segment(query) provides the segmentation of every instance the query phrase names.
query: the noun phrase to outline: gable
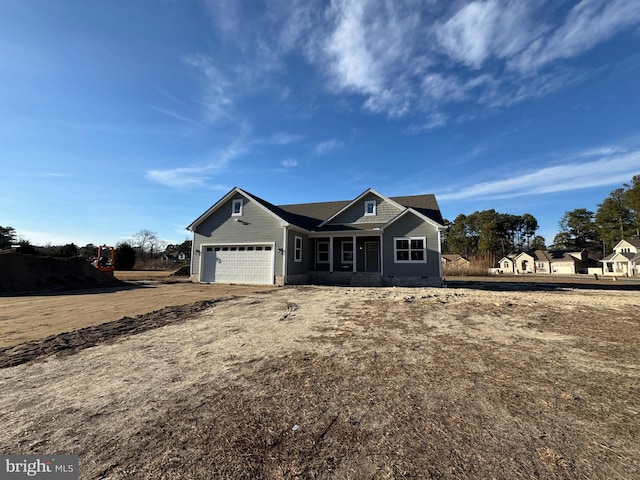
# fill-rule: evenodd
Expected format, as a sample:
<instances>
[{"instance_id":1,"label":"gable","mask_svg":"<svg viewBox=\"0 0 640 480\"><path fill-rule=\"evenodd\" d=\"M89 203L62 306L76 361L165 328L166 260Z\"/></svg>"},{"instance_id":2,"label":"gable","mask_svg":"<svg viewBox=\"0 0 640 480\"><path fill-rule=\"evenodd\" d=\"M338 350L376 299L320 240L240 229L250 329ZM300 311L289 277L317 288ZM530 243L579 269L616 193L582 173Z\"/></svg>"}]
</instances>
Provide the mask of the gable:
<instances>
[{"instance_id":1,"label":"gable","mask_svg":"<svg viewBox=\"0 0 640 480\"><path fill-rule=\"evenodd\" d=\"M280 216L266 205L264 201L245 192L237 187L235 187L195 220L186 229L194 231L204 222L210 221L214 214L222 209L226 209L231 216L234 200L242 200L243 204L253 202L256 207L261 209L265 213L269 215L274 219L280 221L284 226L287 222ZM220 218L225 218L227 214L223 212Z\"/></svg>"},{"instance_id":2,"label":"gable","mask_svg":"<svg viewBox=\"0 0 640 480\"><path fill-rule=\"evenodd\" d=\"M431 194L388 198L369 188L354 200L282 205L277 206L254 195L235 187L186 228L193 231L221 208L230 208L227 204L237 198L244 198L248 201L252 201L284 226L292 226L307 232L320 231L363 230L373 230L382 228L390 224L405 213L410 211L426 222L440 229L444 228L442 217L435 196ZM365 210L368 202L374 205L373 212Z\"/></svg>"},{"instance_id":3,"label":"gable","mask_svg":"<svg viewBox=\"0 0 640 480\"><path fill-rule=\"evenodd\" d=\"M623 239L613 248L614 252L634 253L638 253L640 249L640 239Z\"/></svg>"},{"instance_id":4,"label":"gable","mask_svg":"<svg viewBox=\"0 0 640 480\"><path fill-rule=\"evenodd\" d=\"M373 192L369 192L355 200L331 219L325 223L325 225L366 224L386 224L404 210L402 207ZM373 206L373 212L369 214L366 210L368 204Z\"/></svg>"}]
</instances>

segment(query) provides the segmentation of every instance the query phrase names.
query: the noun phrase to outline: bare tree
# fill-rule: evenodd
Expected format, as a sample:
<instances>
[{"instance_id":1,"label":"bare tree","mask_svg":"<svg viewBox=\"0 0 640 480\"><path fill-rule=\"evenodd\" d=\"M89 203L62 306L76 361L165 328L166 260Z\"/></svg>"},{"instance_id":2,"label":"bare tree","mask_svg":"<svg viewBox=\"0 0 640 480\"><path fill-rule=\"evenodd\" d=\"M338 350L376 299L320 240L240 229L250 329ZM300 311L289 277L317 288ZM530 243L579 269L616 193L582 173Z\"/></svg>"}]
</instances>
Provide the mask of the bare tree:
<instances>
[{"instance_id":1,"label":"bare tree","mask_svg":"<svg viewBox=\"0 0 640 480\"><path fill-rule=\"evenodd\" d=\"M144 259L145 252L149 252L152 257L155 247L157 247L159 241L156 232L153 232L147 229L143 229L131 235L136 247L140 249L141 259Z\"/></svg>"}]
</instances>

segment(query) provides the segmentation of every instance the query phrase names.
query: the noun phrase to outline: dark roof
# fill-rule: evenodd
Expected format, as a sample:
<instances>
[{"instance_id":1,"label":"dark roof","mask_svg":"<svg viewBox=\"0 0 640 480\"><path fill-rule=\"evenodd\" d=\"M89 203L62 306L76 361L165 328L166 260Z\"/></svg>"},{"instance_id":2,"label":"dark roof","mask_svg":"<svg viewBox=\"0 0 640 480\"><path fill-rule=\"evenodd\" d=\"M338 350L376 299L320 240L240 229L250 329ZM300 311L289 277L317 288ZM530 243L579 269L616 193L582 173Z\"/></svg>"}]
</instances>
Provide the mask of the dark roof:
<instances>
[{"instance_id":1,"label":"dark roof","mask_svg":"<svg viewBox=\"0 0 640 480\"><path fill-rule=\"evenodd\" d=\"M423 195L419 195L395 197L390 197L390 199L405 207L412 208L420 213L442 225L444 222L435 195L431 194L427 194Z\"/></svg>"},{"instance_id":2,"label":"dark roof","mask_svg":"<svg viewBox=\"0 0 640 480\"><path fill-rule=\"evenodd\" d=\"M636 238L628 238L623 240L627 241L626 242L634 246L635 247L640 248L640 239Z\"/></svg>"},{"instance_id":3,"label":"dark roof","mask_svg":"<svg viewBox=\"0 0 640 480\"><path fill-rule=\"evenodd\" d=\"M349 205L353 200L284 205L274 206L261 199L254 197L265 206L285 220L308 230L336 230L336 226L328 226L318 229L318 225ZM412 208L427 217L442 225L443 219L435 195L431 194L388 198L406 208ZM342 228L346 230L369 229L380 228L385 224L367 224L362 226L353 225Z\"/></svg>"},{"instance_id":4,"label":"dark roof","mask_svg":"<svg viewBox=\"0 0 640 480\"><path fill-rule=\"evenodd\" d=\"M310 231L325 231L348 230L352 231L363 230L369 230L383 227L385 224L370 223L343 225L319 226L324 222L355 201L349 200L283 205L277 206L259 197L235 186L229 193L189 225L188 229L193 229L204 218L217 208L228 196L237 191L253 199L275 215L288 223ZM391 200L406 208L411 208L442 226L443 220L435 196L432 194L397 197L390 197Z\"/></svg>"}]
</instances>

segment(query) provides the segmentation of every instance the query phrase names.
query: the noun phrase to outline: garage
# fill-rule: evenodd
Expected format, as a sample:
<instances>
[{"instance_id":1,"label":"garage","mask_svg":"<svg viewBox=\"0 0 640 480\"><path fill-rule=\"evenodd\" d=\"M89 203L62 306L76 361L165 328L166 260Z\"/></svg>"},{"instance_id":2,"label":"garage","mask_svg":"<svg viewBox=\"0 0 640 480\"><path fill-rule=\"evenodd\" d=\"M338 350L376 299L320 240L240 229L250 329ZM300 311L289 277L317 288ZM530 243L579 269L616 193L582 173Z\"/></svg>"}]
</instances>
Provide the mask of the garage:
<instances>
[{"instance_id":1,"label":"garage","mask_svg":"<svg viewBox=\"0 0 640 480\"><path fill-rule=\"evenodd\" d=\"M226 246L203 246L203 261L200 281L204 282L219 283L274 284L273 262L274 258L272 245L252 245Z\"/></svg>"}]
</instances>

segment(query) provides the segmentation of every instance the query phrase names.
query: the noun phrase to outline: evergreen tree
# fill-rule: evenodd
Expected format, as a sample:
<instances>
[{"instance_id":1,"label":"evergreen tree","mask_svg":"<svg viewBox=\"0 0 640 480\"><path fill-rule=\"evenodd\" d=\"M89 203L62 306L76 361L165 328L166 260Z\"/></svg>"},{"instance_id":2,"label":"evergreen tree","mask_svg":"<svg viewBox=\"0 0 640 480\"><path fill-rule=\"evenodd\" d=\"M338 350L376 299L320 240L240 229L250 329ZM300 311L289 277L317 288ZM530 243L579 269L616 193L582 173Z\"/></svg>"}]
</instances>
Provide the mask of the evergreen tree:
<instances>
[{"instance_id":1,"label":"evergreen tree","mask_svg":"<svg viewBox=\"0 0 640 480\"><path fill-rule=\"evenodd\" d=\"M595 221L599 234L603 242L603 252L609 250L618 242L632 233L633 218L633 214L626 204L626 193L623 188L619 188L612 191L609 196L600 203L596 212Z\"/></svg>"},{"instance_id":2,"label":"evergreen tree","mask_svg":"<svg viewBox=\"0 0 640 480\"><path fill-rule=\"evenodd\" d=\"M136 252L135 248L128 243L124 242L116 244L114 263L115 269L118 270L125 271L132 270L135 265L136 257Z\"/></svg>"},{"instance_id":3,"label":"evergreen tree","mask_svg":"<svg viewBox=\"0 0 640 480\"><path fill-rule=\"evenodd\" d=\"M0 226L0 248L6 248L11 246L15 241L15 237L16 233L14 227L4 227Z\"/></svg>"},{"instance_id":4,"label":"evergreen tree","mask_svg":"<svg viewBox=\"0 0 640 480\"><path fill-rule=\"evenodd\" d=\"M594 221L594 212L583 208L579 208L574 210L565 212L559 223L560 231L554 239L554 248L568 250L579 250L583 248L594 251L597 250L600 243L597 226Z\"/></svg>"},{"instance_id":5,"label":"evergreen tree","mask_svg":"<svg viewBox=\"0 0 640 480\"><path fill-rule=\"evenodd\" d=\"M625 184L624 202L626 206L630 211L632 215L633 233L638 237L640 237L640 175L635 175L632 179L631 184Z\"/></svg>"}]
</instances>

